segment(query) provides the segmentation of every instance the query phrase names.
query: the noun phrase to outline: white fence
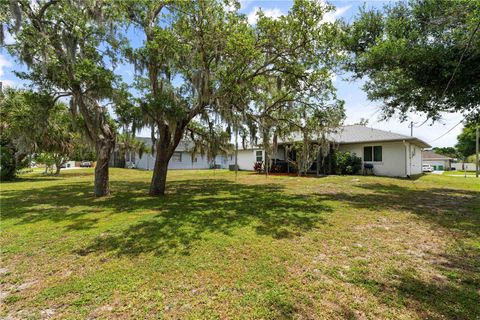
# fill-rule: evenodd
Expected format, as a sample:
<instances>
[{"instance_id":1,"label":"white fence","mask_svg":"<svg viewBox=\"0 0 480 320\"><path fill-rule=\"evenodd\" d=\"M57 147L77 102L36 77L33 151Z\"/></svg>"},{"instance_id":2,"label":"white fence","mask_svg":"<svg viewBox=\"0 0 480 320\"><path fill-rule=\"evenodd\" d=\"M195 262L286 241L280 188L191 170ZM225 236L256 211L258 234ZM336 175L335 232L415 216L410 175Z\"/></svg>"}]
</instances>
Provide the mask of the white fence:
<instances>
[{"instance_id":1,"label":"white fence","mask_svg":"<svg viewBox=\"0 0 480 320\"><path fill-rule=\"evenodd\" d=\"M475 163L464 163L464 164L460 162L461 163L452 163L451 165L452 169L455 168L455 170L462 170L471 171L475 171L476 169Z\"/></svg>"}]
</instances>

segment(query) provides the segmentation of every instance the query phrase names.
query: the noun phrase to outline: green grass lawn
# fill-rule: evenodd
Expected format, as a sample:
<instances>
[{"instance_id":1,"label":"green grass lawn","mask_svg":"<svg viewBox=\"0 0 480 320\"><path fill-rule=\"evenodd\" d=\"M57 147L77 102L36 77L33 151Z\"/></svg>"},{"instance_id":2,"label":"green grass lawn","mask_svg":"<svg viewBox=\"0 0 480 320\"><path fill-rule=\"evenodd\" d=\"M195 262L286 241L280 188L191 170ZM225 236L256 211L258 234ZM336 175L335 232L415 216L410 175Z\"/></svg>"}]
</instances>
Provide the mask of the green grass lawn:
<instances>
[{"instance_id":1,"label":"green grass lawn","mask_svg":"<svg viewBox=\"0 0 480 320\"><path fill-rule=\"evenodd\" d=\"M444 171L443 175L465 175L465 173L468 177L468 175L472 175L475 176L475 171L465 171L467 172L460 170L455 170L453 171Z\"/></svg>"},{"instance_id":2,"label":"green grass lawn","mask_svg":"<svg viewBox=\"0 0 480 320\"><path fill-rule=\"evenodd\" d=\"M356 176L333 176L321 178L272 177L241 172L236 183L233 173L225 171L169 171L168 194L161 199L147 196L151 172L121 169L111 169L112 197L93 199L93 169L65 171L58 177L44 176L38 173L22 175L20 181L1 184L1 300L0 317L78 319L92 318L243 319L339 319L479 319L480 314L480 182L476 179L463 179L441 175L427 175L414 180Z\"/></svg>"}]
</instances>

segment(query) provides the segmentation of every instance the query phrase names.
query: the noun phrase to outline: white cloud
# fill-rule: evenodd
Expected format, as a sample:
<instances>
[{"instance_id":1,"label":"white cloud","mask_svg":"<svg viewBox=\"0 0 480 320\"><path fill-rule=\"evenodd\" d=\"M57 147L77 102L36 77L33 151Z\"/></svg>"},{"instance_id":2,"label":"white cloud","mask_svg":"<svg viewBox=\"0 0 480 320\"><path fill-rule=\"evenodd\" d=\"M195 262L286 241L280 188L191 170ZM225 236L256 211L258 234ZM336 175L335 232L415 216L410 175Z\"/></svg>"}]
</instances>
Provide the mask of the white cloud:
<instances>
[{"instance_id":1,"label":"white cloud","mask_svg":"<svg viewBox=\"0 0 480 320\"><path fill-rule=\"evenodd\" d=\"M350 5L345 6L336 8L334 11L327 12L324 16L322 20L323 23L332 23L334 22L344 14L353 6Z\"/></svg>"},{"instance_id":2,"label":"white cloud","mask_svg":"<svg viewBox=\"0 0 480 320\"><path fill-rule=\"evenodd\" d=\"M3 77L4 73L5 73L4 68L8 68L12 66L11 60L10 62L6 57L0 54L0 77Z\"/></svg>"},{"instance_id":3,"label":"white cloud","mask_svg":"<svg viewBox=\"0 0 480 320\"><path fill-rule=\"evenodd\" d=\"M15 87L17 85L15 81L12 80L0 79L1 84L2 82L2 86L3 88L10 87Z\"/></svg>"},{"instance_id":4,"label":"white cloud","mask_svg":"<svg viewBox=\"0 0 480 320\"><path fill-rule=\"evenodd\" d=\"M281 10L277 8L267 9L262 9L259 7L254 7L252 11L248 14L247 18L249 23L251 24L255 24L257 22L258 18L257 14L261 9L265 15L266 16L275 19L277 19L284 14Z\"/></svg>"}]
</instances>

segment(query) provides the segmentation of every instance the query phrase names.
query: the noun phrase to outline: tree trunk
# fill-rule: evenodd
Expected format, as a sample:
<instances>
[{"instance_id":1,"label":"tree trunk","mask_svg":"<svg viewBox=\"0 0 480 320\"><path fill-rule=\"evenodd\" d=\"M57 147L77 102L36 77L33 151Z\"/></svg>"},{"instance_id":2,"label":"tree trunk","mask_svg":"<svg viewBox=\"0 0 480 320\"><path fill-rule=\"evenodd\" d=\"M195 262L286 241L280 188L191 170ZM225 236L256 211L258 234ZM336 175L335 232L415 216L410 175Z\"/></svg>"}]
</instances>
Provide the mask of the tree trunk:
<instances>
[{"instance_id":1,"label":"tree trunk","mask_svg":"<svg viewBox=\"0 0 480 320\"><path fill-rule=\"evenodd\" d=\"M55 175L59 175L61 170L61 167L64 161L63 162L63 157L60 155L54 155L55 166L56 170L55 171Z\"/></svg>"},{"instance_id":2,"label":"tree trunk","mask_svg":"<svg viewBox=\"0 0 480 320\"><path fill-rule=\"evenodd\" d=\"M73 108L77 106L84 119L85 129L90 139L94 142L96 151L96 162L94 188L94 196L99 197L109 195L110 191L109 186L109 162L112 150L115 145L115 132L107 120L106 110L99 105L97 100L94 98L84 94L78 87L74 92L74 98L71 102Z\"/></svg>"},{"instance_id":3,"label":"tree trunk","mask_svg":"<svg viewBox=\"0 0 480 320\"><path fill-rule=\"evenodd\" d=\"M150 188L149 195L153 196L165 195L166 181L168 168L168 164L172 154L167 146L163 145L159 142L157 144L155 161L153 173Z\"/></svg>"},{"instance_id":4,"label":"tree trunk","mask_svg":"<svg viewBox=\"0 0 480 320\"><path fill-rule=\"evenodd\" d=\"M169 161L182 138L188 121L185 120L177 124L177 126L174 135L172 136L167 125L159 125L160 136L156 144L156 154L154 167L149 194L152 196L157 196L165 194L166 181Z\"/></svg>"},{"instance_id":5,"label":"tree trunk","mask_svg":"<svg viewBox=\"0 0 480 320\"><path fill-rule=\"evenodd\" d=\"M113 146L109 141L99 141L97 144L97 154L95 170L94 195L97 197L105 196L110 194L109 181L109 162L111 153Z\"/></svg>"}]
</instances>

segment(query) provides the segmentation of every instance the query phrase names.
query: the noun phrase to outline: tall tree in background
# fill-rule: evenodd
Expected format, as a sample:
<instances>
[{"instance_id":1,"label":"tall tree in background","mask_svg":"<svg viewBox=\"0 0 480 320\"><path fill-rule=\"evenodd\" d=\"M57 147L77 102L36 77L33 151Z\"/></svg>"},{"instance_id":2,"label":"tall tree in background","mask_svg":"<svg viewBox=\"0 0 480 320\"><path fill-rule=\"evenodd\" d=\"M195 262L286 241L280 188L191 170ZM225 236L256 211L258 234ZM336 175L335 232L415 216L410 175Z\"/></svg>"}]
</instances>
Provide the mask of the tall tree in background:
<instances>
[{"instance_id":1,"label":"tall tree in background","mask_svg":"<svg viewBox=\"0 0 480 320\"><path fill-rule=\"evenodd\" d=\"M9 88L6 91L0 102L0 131L3 140L9 140L16 151L15 156L15 163L22 163L23 160L34 153L46 153L53 159L53 163L56 167L56 175L60 173L61 167L67 160L73 149L74 139L74 132L70 115L65 104L57 102L50 96L45 94L40 94L25 90L17 90Z\"/></svg>"},{"instance_id":2,"label":"tall tree in background","mask_svg":"<svg viewBox=\"0 0 480 320\"><path fill-rule=\"evenodd\" d=\"M480 114L480 1L460 0L456 1L442 0L415 0L387 5L383 11L373 10L367 11L363 10L346 31L346 48L351 54L352 59L348 66L348 70L353 72L356 78L366 77L365 89L370 100L380 100L383 104L384 116L389 117L397 113L405 120L408 112L422 112L434 120L439 118L442 112L462 112L467 118Z\"/></svg>"},{"instance_id":3,"label":"tall tree in background","mask_svg":"<svg viewBox=\"0 0 480 320\"><path fill-rule=\"evenodd\" d=\"M459 153L457 149L454 147L435 147L431 150L438 154L444 155L453 158L457 158L459 157Z\"/></svg>"},{"instance_id":4,"label":"tall tree in background","mask_svg":"<svg viewBox=\"0 0 480 320\"><path fill-rule=\"evenodd\" d=\"M105 41L109 33L104 23L109 7L107 3L99 1L37 1L19 0L9 3L3 2L0 8L7 19L6 24L8 32L16 35L16 43L7 46L9 53L28 66L29 70L24 73L17 73L21 78L28 79L39 88L53 94L55 98L70 97L70 110L73 115L80 114L84 121L86 135L94 143L97 157L95 172L94 196L103 196L109 194L109 158L115 142L115 131L113 123L109 118L107 108L100 103L111 97L114 77L110 68L115 62L115 58Z\"/></svg>"},{"instance_id":5,"label":"tall tree in background","mask_svg":"<svg viewBox=\"0 0 480 320\"><path fill-rule=\"evenodd\" d=\"M474 155L476 151L476 127L480 125L478 122L471 121L465 124L465 126L460 134L457 138L457 142L456 147L460 155L465 159L471 155Z\"/></svg>"}]
</instances>

